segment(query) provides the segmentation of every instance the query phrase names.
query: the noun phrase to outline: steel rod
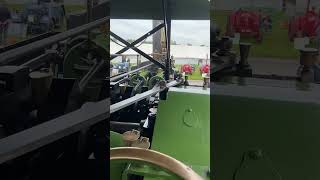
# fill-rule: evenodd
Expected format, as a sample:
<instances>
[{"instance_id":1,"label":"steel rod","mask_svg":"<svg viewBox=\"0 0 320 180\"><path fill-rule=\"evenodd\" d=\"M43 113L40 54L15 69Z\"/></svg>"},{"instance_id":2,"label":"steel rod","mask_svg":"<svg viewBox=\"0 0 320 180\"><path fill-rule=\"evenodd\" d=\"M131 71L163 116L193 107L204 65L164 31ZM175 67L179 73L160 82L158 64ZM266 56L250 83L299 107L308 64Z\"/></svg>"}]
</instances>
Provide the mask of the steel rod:
<instances>
[{"instance_id":1,"label":"steel rod","mask_svg":"<svg viewBox=\"0 0 320 180\"><path fill-rule=\"evenodd\" d=\"M163 64L156 60L151 57L139 49L135 47L129 47L131 46L130 43L129 43L123 39L119 36L112 32L110 32L110 35L117 39L118 40L122 43L126 45L126 46L131 48L131 49L135 51L146 58L147 59L163 69L165 69L165 66Z\"/></svg>"},{"instance_id":2,"label":"steel rod","mask_svg":"<svg viewBox=\"0 0 320 180\"><path fill-rule=\"evenodd\" d=\"M85 87L86 87L89 82L100 69L104 67L105 63L105 61L104 60L100 60L92 67L91 68L87 74L81 79L79 83L80 91L83 91Z\"/></svg>"},{"instance_id":3,"label":"steel rod","mask_svg":"<svg viewBox=\"0 0 320 180\"><path fill-rule=\"evenodd\" d=\"M133 47L139 43L155 33L156 32L160 30L160 29L164 27L164 24L163 23L159 25L154 28L150 31L139 38L130 44L130 46L128 46L122 49L115 54L121 54L128 50L129 49L131 48L129 47ZM111 58L111 60L117 57L116 55L112 55Z\"/></svg>"},{"instance_id":4,"label":"steel rod","mask_svg":"<svg viewBox=\"0 0 320 180\"><path fill-rule=\"evenodd\" d=\"M109 20L109 17L105 17L100 19L82 26L80 26L70 30L52 36L32 43L15 49L10 50L0 54L0 65L5 65L15 60L23 57L43 49L52 45L60 41L77 36L81 34L85 33L90 29L96 28L97 27L105 23Z\"/></svg>"},{"instance_id":5,"label":"steel rod","mask_svg":"<svg viewBox=\"0 0 320 180\"><path fill-rule=\"evenodd\" d=\"M112 82L116 81L122 78L134 73L139 71L143 69L145 69L153 65L152 63L149 64L144 66L136 69L132 71L125 73L115 76L111 77L110 80Z\"/></svg>"},{"instance_id":6,"label":"steel rod","mask_svg":"<svg viewBox=\"0 0 320 180\"><path fill-rule=\"evenodd\" d=\"M171 30L171 17L170 10L168 6L169 6L168 0L162 0L162 2L163 8L162 6L163 12L163 18L165 26L164 25L165 30L166 48L166 55L164 72L164 76L166 80L169 80L170 76L171 64L170 58L170 54L171 36L170 38Z\"/></svg>"},{"instance_id":7,"label":"steel rod","mask_svg":"<svg viewBox=\"0 0 320 180\"><path fill-rule=\"evenodd\" d=\"M167 88L175 86L181 83L183 81L177 80L175 81L173 81L167 84L166 83L166 87L161 87L157 85L152 89L148 91L144 92L140 94L138 94L132 97L117 103L110 106L110 114L111 114L120 110L142 100L143 100L156 94L167 89Z\"/></svg>"}]
</instances>

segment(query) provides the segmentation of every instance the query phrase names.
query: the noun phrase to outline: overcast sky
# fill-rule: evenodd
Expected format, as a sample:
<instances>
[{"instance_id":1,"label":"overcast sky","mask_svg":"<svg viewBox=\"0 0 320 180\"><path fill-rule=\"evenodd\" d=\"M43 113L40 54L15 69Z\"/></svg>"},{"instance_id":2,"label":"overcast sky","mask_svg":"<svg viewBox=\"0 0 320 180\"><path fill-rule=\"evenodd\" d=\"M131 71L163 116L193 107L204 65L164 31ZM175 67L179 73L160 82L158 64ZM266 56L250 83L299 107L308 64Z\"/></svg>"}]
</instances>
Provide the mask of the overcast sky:
<instances>
[{"instance_id":1,"label":"overcast sky","mask_svg":"<svg viewBox=\"0 0 320 180\"><path fill-rule=\"evenodd\" d=\"M172 40L176 41L179 44L185 44L189 43L195 45L204 45L209 46L210 42L210 21L202 21L180 20L176 20L172 22ZM111 19L111 31L117 34L125 39L137 39L148 31L152 29L152 20L125 20ZM149 41L153 40L150 37L148 40Z\"/></svg>"}]
</instances>

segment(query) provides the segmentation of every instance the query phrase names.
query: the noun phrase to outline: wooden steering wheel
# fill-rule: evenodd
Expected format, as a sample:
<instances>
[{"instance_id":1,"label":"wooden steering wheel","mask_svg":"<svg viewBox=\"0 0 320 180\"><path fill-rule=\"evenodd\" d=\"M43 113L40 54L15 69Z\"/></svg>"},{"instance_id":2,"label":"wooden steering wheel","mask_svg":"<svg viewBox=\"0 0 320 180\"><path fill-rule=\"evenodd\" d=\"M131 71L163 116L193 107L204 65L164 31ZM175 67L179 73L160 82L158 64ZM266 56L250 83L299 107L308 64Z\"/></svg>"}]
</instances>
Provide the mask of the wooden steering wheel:
<instances>
[{"instance_id":1,"label":"wooden steering wheel","mask_svg":"<svg viewBox=\"0 0 320 180\"><path fill-rule=\"evenodd\" d=\"M145 162L155 165L167 170L167 171L171 172L185 180L203 180L203 178L201 177L190 168L181 162L169 156L159 152L152 150L133 147L119 147L115 148L111 148L110 151L110 160L133 160Z\"/></svg>"}]
</instances>

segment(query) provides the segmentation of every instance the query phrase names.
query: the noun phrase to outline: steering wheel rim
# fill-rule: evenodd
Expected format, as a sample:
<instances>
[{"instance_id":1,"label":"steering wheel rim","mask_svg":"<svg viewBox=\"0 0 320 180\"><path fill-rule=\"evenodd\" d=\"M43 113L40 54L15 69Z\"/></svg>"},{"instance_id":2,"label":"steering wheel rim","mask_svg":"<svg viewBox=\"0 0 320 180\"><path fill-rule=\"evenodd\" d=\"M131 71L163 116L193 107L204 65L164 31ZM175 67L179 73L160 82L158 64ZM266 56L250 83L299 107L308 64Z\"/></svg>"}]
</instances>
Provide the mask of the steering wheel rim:
<instances>
[{"instance_id":1,"label":"steering wheel rim","mask_svg":"<svg viewBox=\"0 0 320 180\"><path fill-rule=\"evenodd\" d=\"M119 147L115 148L111 148L110 151L110 160L133 160L145 162L155 165L167 170L168 171L173 173L179 177L183 178L185 180L203 180L203 178L201 177L189 167L184 164L181 162L165 154L152 150L133 147Z\"/></svg>"}]
</instances>

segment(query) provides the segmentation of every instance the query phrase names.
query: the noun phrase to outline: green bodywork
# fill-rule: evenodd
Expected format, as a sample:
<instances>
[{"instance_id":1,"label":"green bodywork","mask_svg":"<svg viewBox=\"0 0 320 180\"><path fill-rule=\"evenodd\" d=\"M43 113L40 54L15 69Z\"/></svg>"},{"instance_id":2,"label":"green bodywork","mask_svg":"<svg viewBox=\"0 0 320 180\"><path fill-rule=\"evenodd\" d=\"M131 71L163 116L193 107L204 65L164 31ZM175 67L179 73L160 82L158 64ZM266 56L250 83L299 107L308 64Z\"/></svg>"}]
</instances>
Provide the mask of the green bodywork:
<instances>
[{"instance_id":1,"label":"green bodywork","mask_svg":"<svg viewBox=\"0 0 320 180\"><path fill-rule=\"evenodd\" d=\"M292 81L287 81L244 79L240 81L234 79L225 85L214 84L211 108L211 114L213 120L212 129L213 165L215 179L220 180L282 180L320 179L320 172L318 168L320 167L320 123L319 119L320 111L320 106L319 85L314 84L310 85L303 84Z\"/></svg>"},{"instance_id":2,"label":"green bodywork","mask_svg":"<svg viewBox=\"0 0 320 180\"><path fill-rule=\"evenodd\" d=\"M92 40L96 42L96 43L107 51L109 51L110 47L109 49L109 42L110 42L109 40L109 36L105 34L100 34L96 36L95 39Z\"/></svg>"},{"instance_id":3,"label":"green bodywork","mask_svg":"<svg viewBox=\"0 0 320 180\"><path fill-rule=\"evenodd\" d=\"M205 179L209 179L210 161L210 90L206 89L191 87L185 88L170 88L168 93L167 100L160 101L158 108L157 116L151 148L152 149L168 155L184 163L192 168L196 172ZM178 178L163 171L158 168L140 164L136 162L127 165L123 173L122 180L126 179L126 174L144 175L144 180L173 180ZM116 167L116 163L111 162L111 179L116 179L120 177L114 174L120 170ZM111 146L113 146L114 141L111 136Z\"/></svg>"}]
</instances>

